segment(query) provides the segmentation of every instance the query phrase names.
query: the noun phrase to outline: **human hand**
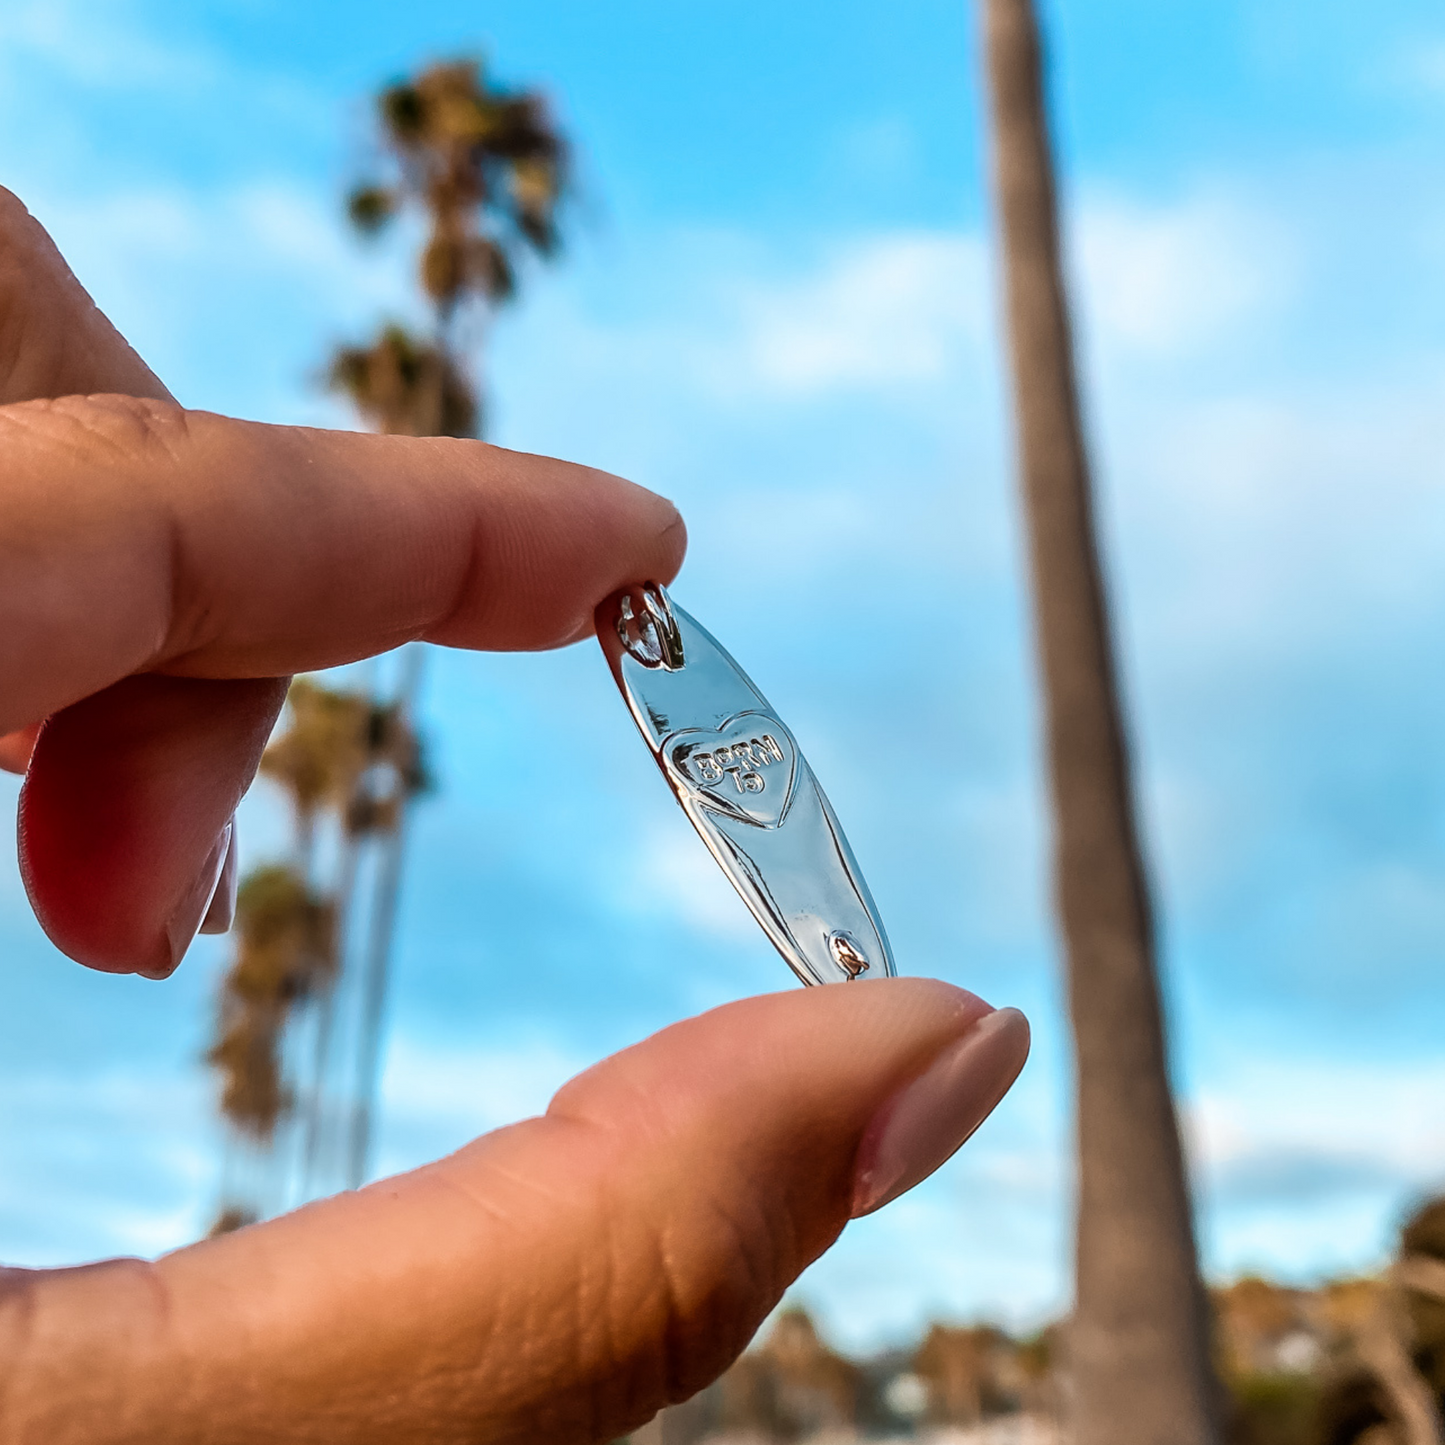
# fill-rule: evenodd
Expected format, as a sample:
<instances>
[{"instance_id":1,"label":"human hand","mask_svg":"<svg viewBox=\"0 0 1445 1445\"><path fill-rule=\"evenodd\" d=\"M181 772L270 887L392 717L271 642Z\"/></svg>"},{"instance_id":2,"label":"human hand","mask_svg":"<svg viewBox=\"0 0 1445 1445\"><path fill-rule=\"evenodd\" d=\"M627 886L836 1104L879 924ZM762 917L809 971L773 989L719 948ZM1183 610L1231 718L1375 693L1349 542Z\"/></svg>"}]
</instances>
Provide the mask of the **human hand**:
<instances>
[{"instance_id":1,"label":"human hand","mask_svg":"<svg viewBox=\"0 0 1445 1445\"><path fill-rule=\"evenodd\" d=\"M0 1440L30 1443L606 1441L702 1386L730 1363L789 1283L856 1215L876 1208L938 1167L989 1112L1021 1068L1029 1038L1022 1016L940 983L899 978L750 999L675 1026L583 1074L559 1092L546 1115L488 1135L439 1163L162 1258L54 1271L0 1270ZM39 919L62 950L91 967L164 976L175 967L208 910L230 846L229 820L254 771L292 671L335 665L416 638L472 649L554 647L588 634L595 602L637 577L672 578L685 536L670 504L612 476L468 442L365 436L263 426L182 410L91 303L19 202L0 196L0 678L0 757L28 771L19 806L22 870Z\"/></svg>"}]
</instances>

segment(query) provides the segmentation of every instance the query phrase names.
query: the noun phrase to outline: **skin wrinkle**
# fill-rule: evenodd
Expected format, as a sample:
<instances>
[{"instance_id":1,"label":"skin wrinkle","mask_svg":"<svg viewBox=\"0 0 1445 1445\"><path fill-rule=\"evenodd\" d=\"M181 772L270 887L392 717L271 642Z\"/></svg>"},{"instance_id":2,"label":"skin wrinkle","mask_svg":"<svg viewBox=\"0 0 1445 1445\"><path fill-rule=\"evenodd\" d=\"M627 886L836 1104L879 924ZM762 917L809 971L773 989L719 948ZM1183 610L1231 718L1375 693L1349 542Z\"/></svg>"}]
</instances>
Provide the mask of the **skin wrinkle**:
<instances>
[{"instance_id":1,"label":"skin wrinkle","mask_svg":"<svg viewBox=\"0 0 1445 1445\"><path fill-rule=\"evenodd\" d=\"M148 454L156 450L173 466L179 461L179 454L165 437L166 428L185 413L174 403L102 393L84 396L70 395L54 398L40 398L12 404L4 411L21 419L31 416L40 419L40 435L45 436L45 423L53 419L64 427L61 437L73 455L94 466L97 446L105 459L128 464L153 460ZM47 445L54 446L53 432Z\"/></svg>"},{"instance_id":2,"label":"skin wrinkle","mask_svg":"<svg viewBox=\"0 0 1445 1445\"><path fill-rule=\"evenodd\" d=\"M640 1423L643 1417L628 1403L636 1397L661 1403L655 1388L647 1384L653 1352L639 1348L637 1320L650 1316L655 1307L652 1296L655 1273L641 1264L625 1262L638 1254L635 1222L640 1216L630 1195L606 1169L591 1180L586 1203L573 1196L570 1203L601 1223L602 1239L583 1248L574 1273L575 1287L558 1307L566 1316L563 1329L572 1363L571 1372L582 1383L581 1398L571 1411L577 1422L568 1438L612 1438L621 1426ZM643 1218L647 1238L657 1239L650 1220Z\"/></svg>"},{"instance_id":3,"label":"skin wrinkle","mask_svg":"<svg viewBox=\"0 0 1445 1445\"><path fill-rule=\"evenodd\" d=\"M479 1371L477 1360L454 1360L449 1357L440 1357L427 1362L397 1383L381 1403L381 1408L369 1407L366 1413L373 1420L380 1413L388 1413L398 1430L419 1401L434 1402L425 1407L425 1413L444 1418L458 1416L458 1401L475 1397L474 1380ZM336 1428L340 1418L355 1417L349 1401L336 1401L337 1406L326 1419L319 1421L315 1439L332 1441L348 1438ZM478 1424L486 1418L485 1405L478 1405L475 1419ZM477 1354L477 1359L484 1358L493 1347L489 1341ZM438 1439L450 1438L439 1431L435 1433Z\"/></svg>"},{"instance_id":4,"label":"skin wrinkle","mask_svg":"<svg viewBox=\"0 0 1445 1445\"><path fill-rule=\"evenodd\" d=\"M745 1234L736 1219L713 1196L704 1202L704 1211L723 1220L737 1247L732 1250L721 1249L710 1238L709 1249L728 1255L734 1270L740 1261L746 1278L741 1282L730 1271L723 1271L696 1309L700 1322L683 1305L682 1270L673 1238L674 1230L666 1227L657 1240L666 1295L666 1327L663 1332L661 1360L665 1403L676 1403L696 1392L699 1367L694 1351L690 1351L688 1326L703 1323L714 1349L718 1349L717 1317L721 1311L729 1325L719 1354L731 1356L730 1342L750 1337L756 1324L735 1301L775 1297L770 1286L759 1292L755 1287L759 1277Z\"/></svg>"},{"instance_id":5,"label":"skin wrinkle","mask_svg":"<svg viewBox=\"0 0 1445 1445\"><path fill-rule=\"evenodd\" d=\"M624 1261L635 1250L638 1238L627 1193L604 1174L591 1181L588 1213L600 1221L600 1239L592 1239L581 1252L576 1273L577 1288L571 1294L572 1309L568 1327L575 1373L587 1382L585 1415L596 1426L609 1415L600 1398L609 1380L625 1389L625 1382L613 1379L621 1369L630 1377L639 1369L635 1339L630 1349L622 1347L630 1322L647 1310L648 1290L638 1297L638 1285L646 1280L646 1270L629 1269ZM650 1221L644 1221L644 1237L652 1235Z\"/></svg>"},{"instance_id":6,"label":"skin wrinkle","mask_svg":"<svg viewBox=\"0 0 1445 1445\"><path fill-rule=\"evenodd\" d=\"M504 1406L494 1413L502 1438L508 1439L550 1415L573 1421L582 1412L575 1395L586 1391L589 1377L584 1373L577 1334L569 1324L575 1297L570 1290L559 1296L532 1297L526 1301L521 1326L508 1346L507 1357L513 1376ZM559 1377L573 1388L559 1392ZM494 1389L489 1395L494 1400L498 1392Z\"/></svg>"},{"instance_id":7,"label":"skin wrinkle","mask_svg":"<svg viewBox=\"0 0 1445 1445\"><path fill-rule=\"evenodd\" d=\"M147 664L147 670L154 669L161 654L177 631L177 620L182 614L182 604L187 578L187 553L183 524L174 507L167 507L165 513L166 544L164 554L167 560L167 584L165 588L168 604L156 646ZM192 638L196 637L197 629L193 623ZM202 614L209 613L210 609L202 608Z\"/></svg>"},{"instance_id":8,"label":"skin wrinkle","mask_svg":"<svg viewBox=\"0 0 1445 1445\"><path fill-rule=\"evenodd\" d=\"M697 1289L684 1283L687 1272L680 1263L666 1231L652 1238L666 1301L662 1345L664 1352L664 1404L680 1399L696 1388L696 1366L690 1377L684 1366L686 1332L697 1316L712 1317L725 1310L730 1324L728 1335L745 1341L758 1321L743 1320L731 1298L757 1295L759 1282L766 1280L762 1297L772 1297L776 1280L784 1273L775 1262L781 1257L797 1258L799 1241L792 1236L783 1249L777 1249L776 1229L780 1223L787 1228L786 1210L774 1217L764 1217L761 1227L749 1232L719 1193L712 1193L702 1200L689 1220L690 1230L705 1237L709 1255L729 1257L733 1264L724 1279L727 1291L715 1287L691 1305ZM620 1113L629 1119L629 1143L640 1133L655 1147L665 1148L675 1127L639 1082L631 1080L623 1091L628 1099ZM756 1245L765 1247L773 1267L759 1266L748 1243L752 1236ZM615 1134L615 1125L605 1117L599 1120L580 1113L571 1114ZM738 1290L736 1274L738 1261L742 1261L748 1287ZM567 1101L553 1101L557 1112L569 1112L571 1089ZM717 1239L717 1222L721 1221L723 1239ZM627 1317L614 1307L613 1319Z\"/></svg>"},{"instance_id":9,"label":"skin wrinkle","mask_svg":"<svg viewBox=\"0 0 1445 1445\"><path fill-rule=\"evenodd\" d=\"M42 475L47 464L53 465L52 456L56 447L68 448L81 466L76 470L82 478L92 473L93 463L86 446L73 444L75 418L51 402L29 402L0 408L0 450L10 455L13 465L17 453L27 462L25 442L39 443L37 463ZM116 676L142 668L155 655L164 639L165 618L163 606L157 606L154 626L130 629L137 633L151 632L151 641L137 640L130 654L116 661ZM31 524L19 539L10 536L5 544L14 547L18 539L32 563L48 556L53 540L46 530L35 538L33 516L27 508L16 521ZM87 696L87 690L56 698L50 710L55 711ZM158 569L152 564L132 567L133 574L154 576ZM3 434L6 429L19 430L24 440L19 444L7 441ZM87 521L94 530L97 510L93 503L87 510ZM13 726L24 726L35 718L13 719ZM110 499L102 490L100 500L107 503ZM27 501L22 490L17 494ZM56 418L62 424L57 431ZM0 537L8 529L0 528Z\"/></svg>"},{"instance_id":10,"label":"skin wrinkle","mask_svg":"<svg viewBox=\"0 0 1445 1445\"><path fill-rule=\"evenodd\" d=\"M492 589L485 584L488 574L505 572L505 568L487 565L492 552L497 526L488 527L482 516L471 517L468 529L468 543L447 602L420 618L410 640L441 638L469 611L468 603L474 611L477 597L493 597ZM423 564L416 569L418 575L424 575L431 570L430 559L421 559ZM494 611L497 600L503 600L499 591L487 611ZM446 445L438 445L439 452L446 453ZM499 450L483 444L489 453ZM442 444L453 439L432 439Z\"/></svg>"},{"instance_id":11,"label":"skin wrinkle","mask_svg":"<svg viewBox=\"0 0 1445 1445\"><path fill-rule=\"evenodd\" d=\"M0 406L0 427L15 430L21 442L42 439L48 453L52 455L60 449L68 459L87 464L93 460L86 446L76 444L74 437L80 429L67 426L64 431L57 431L53 419L58 418L63 422L69 421L51 399L34 399ZM13 450L15 442L7 439L4 444L7 453Z\"/></svg>"},{"instance_id":12,"label":"skin wrinkle","mask_svg":"<svg viewBox=\"0 0 1445 1445\"><path fill-rule=\"evenodd\" d=\"M13 261L3 235L4 226L0 223L0 253L3 257L4 270L0 272L0 355L5 367L0 395L8 395L20 388L18 381L22 356L30 349L26 343L26 335L29 324L26 315L27 308L18 299L23 284L13 273Z\"/></svg>"},{"instance_id":13,"label":"skin wrinkle","mask_svg":"<svg viewBox=\"0 0 1445 1445\"><path fill-rule=\"evenodd\" d=\"M605 1302L599 1312L582 1302L591 1295L579 1289L579 1329L585 1336L585 1316L597 1312L608 1322L606 1360L624 1366L635 1383L629 1391L626 1379L612 1382L618 1389L647 1405L647 1416L662 1405L684 1398L705 1382L708 1364L699 1362L694 1342L700 1335L708 1340L707 1360L719 1358L719 1334L742 1347L761 1316L749 1314L744 1301L754 1297L759 1273L747 1244L746 1229L719 1198L712 1194L689 1214L689 1229L705 1241L706 1257L729 1259L727 1269L708 1272L714 1283L699 1296L696 1282L678 1257L688 1251L675 1249L669 1220L649 1232L650 1252L657 1265L643 1275L661 1291L661 1327L657 1334L657 1353L639 1358L621 1347L640 1308L627 1286L627 1276L638 1272L617 1269L618 1249L629 1255L637 1250L635 1235L624 1245L615 1229L609 1232L611 1272L604 1288ZM599 1404L598 1423L622 1428L643 1421L636 1411L610 1414ZM737 1263L742 1260L746 1282L739 1287ZM725 1226L718 1238L717 1219ZM690 1350L694 1362L686 1365Z\"/></svg>"},{"instance_id":14,"label":"skin wrinkle","mask_svg":"<svg viewBox=\"0 0 1445 1445\"><path fill-rule=\"evenodd\" d=\"M743 1222L737 1209L730 1210L720 1194L715 1194L708 1200L736 1237L736 1247L731 1254L746 1267L748 1291L755 1297L764 1298L780 1295L787 1282L788 1272L780 1262L801 1259L803 1251L792 1227L791 1215L788 1211L768 1212L751 1196L742 1201L758 1219L750 1226ZM736 1277L729 1277L729 1284L737 1283Z\"/></svg>"},{"instance_id":15,"label":"skin wrinkle","mask_svg":"<svg viewBox=\"0 0 1445 1445\"><path fill-rule=\"evenodd\" d=\"M103 1301L114 1306L117 1294L126 1305L125 1320L128 1328L127 1353L131 1355L164 1357L163 1347L170 1339L171 1302L167 1291L156 1288L154 1265L140 1259L124 1258L61 1270L51 1277L46 1271L33 1271L34 1298L30 1333L33 1342L48 1343L64 1328L64 1309L59 1310L60 1319L48 1318L58 1312L40 1296L48 1276L62 1288L68 1284L73 1292L84 1292L87 1285L104 1284L110 1296ZM33 1398L19 1397L19 1415L0 1414L0 1440L49 1445L51 1427L66 1419L66 1407L73 1403L68 1397ZM124 1422L133 1402L128 1399L116 1403L117 1418ZM174 1395L174 1369L168 1372L168 1393ZM23 1385L27 1376L24 1369L14 1372ZM129 1431L119 1439L143 1439ZM35 1433L38 1425L46 1433Z\"/></svg>"},{"instance_id":16,"label":"skin wrinkle","mask_svg":"<svg viewBox=\"0 0 1445 1445\"><path fill-rule=\"evenodd\" d=\"M438 1170L428 1181L443 1189L458 1196L469 1205L485 1215L496 1224L510 1228L516 1228L516 1221L512 1212L505 1210L495 1203L490 1202L476 1192L471 1180L459 1178L453 1173Z\"/></svg>"},{"instance_id":17,"label":"skin wrinkle","mask_svg":"<svg viewBox=\"0 0 1445 1445\"><path fill-rule=\"evenodd\" d=\"M23 389L19 382L25 357L34 349L29 343L30 323L25 297L26 279L17 249L10 235L9 208L0 197L0 362L3 366L3 386L0 390L0 396L10 396Z\"/></svg>"},{"instance_id":18,"label":"skin wrinkle","mask_svg":"<svg viewBox=\"0 0 1445 1445\"><path fill-rule=\"evenodd\" d=\"M121 454L134 468L139 462L143 476L160 501L160 527L164 535L164 545L156 550L165 559L164 586L159 590L169 600L157 628L157 640L144 669L153 670L169 653L194 651L216 641L217 630L212 627L208 636L206 624L215 610L204 602L204 588L196 584L184 526L173 485L159 485L147 467L150 451L159 450L172 471L184 470L186 449L195 445L189 413L177 404L163 400L96 395L84 399L87 404L114 410L115 417L134 421L140 444L131 441L129 454L123 448ZM177 639L181 632L181 619L187 615L186 644L177 649ZM196 607L185 607L182 601L187 598L199 599Z\"/></svg>"},{"instance_id":19,"label":"skin wrinkle","mask_svg":"<svg viewBox=\"0 0 1445 1445\"><path fill-rule=\"evenodd\" d=\"M487 535L486 544L492 560L492 570L500 574L508 573L531 574L535 569L530 541L523 541L521 526L511 519L503 519L501 526L494 526ZM514 606L513 599L499 590L495 592L489 591L484 595L488 599L482 615L492 621L506 617ZM553 519L544 519L542 525L556 527Z\"/></svg>"},{"instance_id":20,"label":"skin wrinkle","mask_svg":"<svg viewBox=\"0 0 1445 1445\"><path fill-rule=\"evenodd\" d=\"M469 1208L481 1208L493 1219L499 1221L515 1233L525 1236L525 1230L519 1228L513 1214L485 1204L474 1192L474 1184L485 1186L485 1182L458 1177L451 1171L438 1171L431 1182L440 1182L450 1191L459 1196ZM544 1318L540 1323L527 1321L529 1309L539 1308L552 1313L567 1311L568 1299L550 1308L541 1299L533 1299L523 1305L524 1328L507 1332L507 1353L515 1352L518 1335L532 1346L543 1339L554 1345L556 1332ZM576 1205L572 1197L556 1191L541 1191L533 1182L520 1178L510 1171L488 1164L486 1175L488 1180L500 1180L514 1188L518 1187L535 1194L554 1207ZM504 1329L497 1309L488 1311L489 1329L479 1354L484 1354ZM574 1350L579 1366L585 1353L577 1325L573 1323L569 1333L576 1343ZM437 1371L453 1377L459 1369L469 1378L478 1368L474 1361L468 1361L454 1369Z\"/></svg>"},{"instance_id":21,"label":"skin wrinkle","mask_svg":"<svg viewBox=\"0 0 1445 1445\"><path fill-rule=\"evenodd\" d=\"M626 1320L634 1310L645 1311L647 1301L629 1298L634 1291L626 1268L618 1266L619 1254L630 1254L631 1233L623 1238L624 1221L604 1208L601 1212L604 1239L599 1248L589 1251L579 1271L578 1287L574 1294L573 1351L578 1373L585 1380L583 1416L588 1423L588 1436L601 1435L603 1424L623 1413L612 1406L608 1392L625 1390L624 1382L616 1378L624 1369L630 1377L637 1368L631 1352L621 1347L617 1323ZM626 1309L617 1309L619 1294L629 1295ZM587 1277L595 1268L601 1275L595 1284ZM595 1291L601 1302L594 1307L592 1297Z\"/></svg>"},{"instance_id":22,"label":"skin wrinkle","mask_svg":"<svg viewBox=\"0 0 1445 1445\"><path fill-rule=\"evenodd\" d=\"M643 1133L649 1142L666 1146L676 1128L672 1114L673 1098L658 1091L655 1079L645 1072L612 1068L609 1073L622 1073L619 1079L608 1078L605 1091L596 1088L595 1070L589 1070L562 1085L549 1104L544 1118L564 1120L598 1132L606 1139L616 1139L623 1128L619 1120L626 1119L626 1135L631 1138Z\"/></svg>"},{"instance_id":23,"label":"skin wrinkle","mask_svg":"<svg viewBox=\"0 0 1445 1445\"><path fill-rule=\"evenodd\" d=\"M152 1353L159 1357L175 1358L181 1352L167 1346L172 1342L176 1332L176 1317L175 1302L167 1280L153 1262L138 1259L130 1262L150 1296L154 1313L154 1323ZM186 1375L194 1395L196 1383L193 1370L187 1370ZM179 1383L174 1369L170 1375L171 1394Z\"/></svg>"},{"instance_id":24,"label":"skin wrinkle","mask_svg":"<svg viewBox=\"0 0 1445 1445\"><path fill-rule=\"evenodd\" d=\"M183 466L186 451L193 446L190 412L171 400L99 392L83 396L68 396L55 399L51 404L59 411L74 418L80 426L111 442L122 459L149 465L155 461L157 453L173 470Z\"/></svg>"},{"instance_id":25,"label":"skin wrinkle","mask_svg":"<svg viewBox=\"0 0 1445 1445\"><path fill-rule=\"evenodd\" d=\"M569 1202L571 1196L559 1189L545 1186L540 1181L528 1179L502 1165L489 1162L486 1166L486 1175L492 1179L500 1181L517 1191L552 1205L562 1205Z\"/></svg>"},{"instance_id":26,"label":"skin wrinkle","mask_svg":"<svg viewBox=\"0 0 1445 1445\"><path fill-rule=\"evenodd\" d=\"M649 1143L665 1145L674 1128L665 1104L640 1081L629 1081L626 1087L609 1096L608 1105L616 1113L602 1112L595 1113L586 1107L575 1108L571 1102L572 1084L566 1085L552 1101L545 1117L592 1131L605 1140L615 1140L623 1134L630 1140L640 1135ZM616 1108L613 1099L618 1099L622 1107ZM625 1126L618 1121L625 1117Z\"/></svg>"},{"instance_id":27,"label":"skin wrinkle","mask_svg":"<svg viewBox=\"0 0 1445 1445\"><path fill-rule=\"evenodd\" d=\"M450 605L442 617L418 632L417 637L432 631L443 634L453 625L466 608L468 601L481 592L481 580L484 575L483 558L485 547L483 526L479 518L474 520L471 527L467 559L462 571Z\"/></svg>"},{"instance_id":28,"label":"skin wrinkle","mask_svg":"<svg viewBox=\"0 0 1445 1445\"><path fill-rule=\"evenodd\" d=\"M680 1397L682 1378L686 1372L681 1360L684 1349L685 1317L678 1260L671 1242L671 1232L665 1227L654 1235L658 1259L664 1326L661 1333L656 1362L662 1404L675 1403Z\"/></svg>"},{"instance_id":29,"label":"skin wrinkle","mask_svg":"<svg viewBox=\"0 0 1445 1445\"><path fill-rule=\"evenodd\" d=\"M546 556L565 542L572 526L558 513L537 518L531 525L524 525L522 517L509 515L500 518L499 523L481 534L481 552L493 572L514 574L523 580L524 590L537 590L546 586ZM555 647L591 633L592 606L580 605L574 615L564 620L555 633L535 639L530 645L532 649ZM483 589L480 594L485 600L482 616L489 625L497 625L508 618L516 606L516 596L501 590ZM433 624L430 631L443 638L456 617L454 612L450 618Z\"/></svg>"},{"instance_id":30,"label":"skin wrinkle","mask_svg":"<svg viewBox=\"0 0 1445 1445\"><path fill-rule=\"evenodd\" d=\"M597 1383L587 1392L608 1395L607 1380L622 1365L634 1384L614 1379L614 1387L657 1406L682 1397L700 1379L696 1363L689 1371L686 1362L690 1340L698 1335L700 1322L714 1325L702 1332L714 1340L725 1320L725 1336L742 1344L756 1323L741 1303L753 1295L760 1279L776 1280L779 1269L760 1266L757 1250L748 1248L749 1229L715 1191L698 1205L694 1227L706 1243L707 1257L728 1259L724 1289L713 1286L700 1296L687 1268L678 1262L667 1232L657 1233L646 1219L658 1268L653 1272L624 1269L618 1262L636 1252L637 1234L623 1235L610 1225L604 1248L585 1251L578 1265L576 1293L559 1303L566 1316L560 1337L569 1339L578 1374ZM636 1290L643 1279L661 1290L660 1359L649 1360L622 1345L640 1308ZM601 1197L594 1213L608 1222L617 1217L617 1192L604 1176L594 1182ZM549 1314L540 1324L522 1332L529 1341L550 1333L554 1347L561 1341ZM776 1221L766 1221L760 1232L767 1256L776 1261ZM665 1150L667 1145L653 1118L645 1128L650 1148ZM598 1398L593 1424L610 1423L617 1414ZM548 1194L548 1203L576 1207L574 1195ZM606 1138L615 1133L592 1120L576 1120ZM489 1174L518 1184L511 1172L490 1165ZM648 1389L646 1377L661 1369L661 1380ZM737 1278L739 1262L743 1267L743 1282Z\"/></svg>"},{"instance_id":31,"label":"skin wrinkle","mask_svg":"<svg viewBox=\"0 0 1445 1445\"><path fill-rule=\"evenodd\" d=\"M473 516L467 528L468 542L459 562L453 560L450 564L456 574L456 582L451 588L438 590L450 594L445 601L430 609L421 608L416 623L410 630L406 641L422 640L443 632L464 609L468 597L485 593L487 572L483 564L486 529L481 516ZM422 541L414 572L420 578L435 571L442 558L442 547L435 541Z\"/></svg>"},{"instance_id":32,"label":"skin wrinkle","mask_svg":"<svg viewBox=\"0 0 1445 1445\"><path fill-rule=\"evenodd\" d=\"M177 1303L175 1289L170 1282L164 1256L155 1266L155 1272L164 1282L170 1305L171 1316L176 1322L172 1330L181 1340L172 1354L177 1354L187 1363L194 1385L192 1396L196 1415L203 1413L205 1396L205 1364L204 1343L198 1353L194 1345L185 1340L182 1326L185 1322L184 1311ZM212 1306L227 1316L227 1330L230 1347L246 1357L255 1353L257 1337L256 1324L250 1312L236 1307L235 1296L238 1292L233 1281L224 1301L215 1299Z\"/></svg>"}]
</instances>

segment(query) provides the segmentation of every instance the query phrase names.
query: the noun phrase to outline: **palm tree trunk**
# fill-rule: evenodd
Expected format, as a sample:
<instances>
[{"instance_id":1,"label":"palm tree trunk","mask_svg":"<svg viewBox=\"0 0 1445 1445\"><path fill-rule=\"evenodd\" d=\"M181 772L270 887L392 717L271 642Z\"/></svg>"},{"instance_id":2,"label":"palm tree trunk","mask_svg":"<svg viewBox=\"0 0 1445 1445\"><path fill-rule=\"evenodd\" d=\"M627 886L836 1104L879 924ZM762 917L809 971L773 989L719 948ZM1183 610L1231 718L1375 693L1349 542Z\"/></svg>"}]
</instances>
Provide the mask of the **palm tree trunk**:
<instances>
[{"instance_id":1,"label":"palm tree trunk","mask_svg":"<svg viewBox=\"0 0 1445 1445\"><path fill-rule=\"evenodd\" d=\"M368 1173L382 1057L382 1038L394 932L402 878L410 798L405 783L399 782L399 804L395 822L383 838L362 971L362 1016L357 1065L357 1090L347 1138L346 1173L348 1188L359 1188ZM403 725L412 727L425 661L425 646L415 642L406 649L401 660L401 675L395 699Z\"/></svg>"},{"instance_id":2,"label":"palm tree trunk","mask_svg":"<svg viewBox=\"0 0 1445 1445\"><path fill-rule=\"evenodd\" d=\"M1055 196L1037 24L1030 0L983 0L1020 471L1028 532L1054 809L1054 871L1076 1052L1078 1177L1076 1304L1068 1345L1074 1382L1074 1445L1209 1445L1218 1440L1218 1393L1210 1362L1206 1306L1198 1269L1185 1170L1170 1089L1150 913L1091 506L1091 484L1078 400L1068 308L1061 271Z\"/></svg>"},{"instance_id":3,"label":"palm tree trunk","mask_svg":"<svg viewBox=\"0 0 1445 1445\"><path fill-rule=\"evenodd\" d=\"M334 1130L333 1116L342 1106L338 1099L332 1055L337 998L348 956L348 930L351 924L361 842L350 829L343 828L337 886L332 898L335 922L331 943L330 969L323 988L313 1004L316 1013L314 1042L310 1064L311 1075L298 1121L303 1140L300 1167L300 1203L309 1201L335 1181L327 1175L330 1135Z\"/></svg>"}]
</instances>

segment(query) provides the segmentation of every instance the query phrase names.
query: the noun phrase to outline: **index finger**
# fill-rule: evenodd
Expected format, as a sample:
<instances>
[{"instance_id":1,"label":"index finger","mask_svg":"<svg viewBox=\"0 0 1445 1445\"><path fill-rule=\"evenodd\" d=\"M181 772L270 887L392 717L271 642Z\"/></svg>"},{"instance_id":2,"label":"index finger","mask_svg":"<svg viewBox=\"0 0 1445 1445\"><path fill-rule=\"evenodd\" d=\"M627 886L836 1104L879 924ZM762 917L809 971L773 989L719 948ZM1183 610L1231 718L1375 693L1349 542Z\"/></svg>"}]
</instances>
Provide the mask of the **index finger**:
<instances>
[{"instance_id":1,"label":"index finger","mask_svg":"<svg viewBox=\"0 0 1445 1445\"><path fill-rule=\"evenodd\" d=\"M269 677L338 664L419 638L450 646L511 650L554 647L588 634L595 602L630 579L674 576L686 545L682 520L669 502L626 481L588 468L463 440L377 436L249 423L130 397L96 396L0 406L0 446L7 459L0 518L0 732L28 724L137 670L196 677Z\"/></svg>"}]
</instances>

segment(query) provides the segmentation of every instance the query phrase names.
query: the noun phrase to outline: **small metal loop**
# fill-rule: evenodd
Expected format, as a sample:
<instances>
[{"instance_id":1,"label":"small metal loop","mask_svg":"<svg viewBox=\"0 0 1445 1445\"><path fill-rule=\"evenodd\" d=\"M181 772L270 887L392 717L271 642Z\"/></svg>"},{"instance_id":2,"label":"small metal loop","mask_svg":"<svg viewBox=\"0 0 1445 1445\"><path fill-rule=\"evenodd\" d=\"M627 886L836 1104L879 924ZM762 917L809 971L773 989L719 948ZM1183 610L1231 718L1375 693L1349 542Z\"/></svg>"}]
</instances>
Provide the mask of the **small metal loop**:
<instances>
[{"instance_id":1,"label":"small metal loop","mask_svg":"<svg viewBox=\"0 0 1445 1445\"><path fill-rule=\"evenodd\" d=\"M839 930L829 934L828 945L830 955L851 981L869 971L870 964L857 941L849 932Z\"/></svg>"},{"instance_id":2,"label":"small metal loop","mask_svg":"<svg viewBox=\"0 0 1445 1445\"><path fill-rule=\"evenodd\" d=\"M677 671L684 666L684 650L680 631L664 588L658 583L647 583L623 595L620 602L617 625L619 639L630 655L646 667ZM634 607L634 595L640 599L640 609Z\"/></svg>"},{"instance_id":3,"label":"small metal loop","mask_svg":"<svg viewBox=\"0 0 1445 1445\"><path fill-rule=\"evenodd\" d=\"M644 604L653 620L661 653L661 665L671 672L684 667L684 652L680 629L672 610L670 600L661 584L646 585L643 591Z\"/></svg>"}]
</instances>

